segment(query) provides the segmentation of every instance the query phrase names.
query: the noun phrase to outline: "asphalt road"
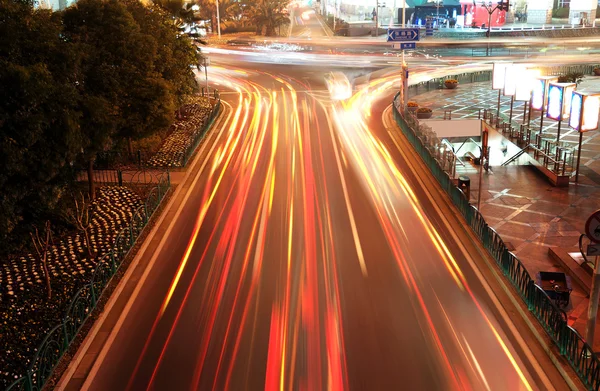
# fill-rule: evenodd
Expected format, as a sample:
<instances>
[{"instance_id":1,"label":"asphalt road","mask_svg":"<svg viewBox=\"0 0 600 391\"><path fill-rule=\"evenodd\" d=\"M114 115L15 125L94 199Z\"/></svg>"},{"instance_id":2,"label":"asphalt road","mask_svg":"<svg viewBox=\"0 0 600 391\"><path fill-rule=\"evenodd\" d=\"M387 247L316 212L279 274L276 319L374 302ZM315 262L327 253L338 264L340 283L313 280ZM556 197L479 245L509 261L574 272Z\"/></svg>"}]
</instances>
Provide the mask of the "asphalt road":
<instances>
[{"instance_id":1,"label":"asphalt road","mask_svg":"<svg viewBox=\"0 0 600 391\"><path fill-rule=\"evenodd\" d=\"M536 359L515 341L513 322L494 307L495 294L479 279L471 253L457 240L454 230L443 224L436 206L420 186L418 176L385 129L381 118L397 83L398 69L371 71L349 59L337 57L353 78L354 96L346 102L331 101L323 76L333 67L302 60L303 65L253 64L234 56L216 54L210 70L211 83L221 91L227 115L223 128L205 146L208 155L202 167L192 173L191 191L171 229L164 232L166 243L155 252L155 260L109 337L83 387L92 390L322 390L519 390L565 388L559 383L549 384ZM307 23L291 32L326 33L309 17ZM412 79L436 77L429 60L425 73L413 67Z\"/></svg>"},{"instance_id":2,"label":"asphalt road","mask_svg":"<svg viewBox=\"0 0 600 391\"><path fill-rule=\"evenodd\" d=\"M365 81L349 102L332 102L323 82L323 72L313 67L284 68L265 64L260 71L211 67L230 113L224 128L209 144L212 151L203 169L195 173L191 193L154 264L96 363L83 388L94 390L251 390L262 389L323 390L466 390L538 390L529 362L505 334L506 319L497 319L490 309L491 299L448 229L431 220L432 210L405 161L391 146L381 122L381 111L387 106L395 77L382 75Z\"/></svg>"}]
</instances>

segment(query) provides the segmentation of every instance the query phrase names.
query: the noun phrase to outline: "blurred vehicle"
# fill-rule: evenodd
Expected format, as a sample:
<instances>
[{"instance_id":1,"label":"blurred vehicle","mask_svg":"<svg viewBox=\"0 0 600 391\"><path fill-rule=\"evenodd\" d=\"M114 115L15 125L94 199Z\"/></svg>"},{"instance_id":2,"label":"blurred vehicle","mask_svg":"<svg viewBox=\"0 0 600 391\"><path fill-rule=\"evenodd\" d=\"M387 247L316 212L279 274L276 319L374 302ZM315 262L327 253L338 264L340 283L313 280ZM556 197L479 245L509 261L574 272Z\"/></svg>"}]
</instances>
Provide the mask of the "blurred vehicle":
<instances>
[{"instance_id":1,"label":"blurred vehicle","mask_svg":"<svg viewBox=\"0 0 600 391\"><path fill-rule=\"evenodd\" d=\"M341 72L331 72L325 76L325 80L332 100L344 100L349 99L352 95L352 88L351 84L345 74Z\"/></svg>"},{"instance_id":2,"label":"blurred vehicle","mask_svg":"<svg viewBox=\"0 0 600 391\"><path fill-rule=\"evenodd\" d=\"M309 10L302 13L302 19L306 21L309 20L312 15L316 13L315 12L314 10Z\"/></svg>"}]
</instances>

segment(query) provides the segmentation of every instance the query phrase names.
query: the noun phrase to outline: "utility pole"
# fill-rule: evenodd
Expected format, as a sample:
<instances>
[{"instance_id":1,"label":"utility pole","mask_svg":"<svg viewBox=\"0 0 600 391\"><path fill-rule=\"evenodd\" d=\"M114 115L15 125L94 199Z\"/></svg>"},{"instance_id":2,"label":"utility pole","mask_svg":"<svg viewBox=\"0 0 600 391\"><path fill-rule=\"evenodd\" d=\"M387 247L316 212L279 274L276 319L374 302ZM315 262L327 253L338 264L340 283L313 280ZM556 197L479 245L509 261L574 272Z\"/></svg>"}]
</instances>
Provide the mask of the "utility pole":
<instances>
[{"instance_id":1,"label":"utility pole","mask_svg":"<svg viewBox=\"0 0 600 391\"><path fill-rule=\"evenodd\" d=\"M375 18L375 36L378 36L378 25L379 17L378 19L379 7L379 2L380 1L376 0Z\"/></svg>"},{"instance_id":2,"label":"utility pole","mask_svg":"<svg viewBox=\"0 0 600 391\"><path fill-rule=\"evenodd\" d=\"M490 0L487 5L484 0L480 3L486 10L488 13L488 24L486 34L486 36L488 39L486 51L486 56L489 56L490 46L489 39L491 36L491 27L492 15L497 9L501 11L508 11L510 6L509 0L500 0L494 7ZM475 0L473 0L473 4L476 5Z\"/></svg>"}]
</instances>

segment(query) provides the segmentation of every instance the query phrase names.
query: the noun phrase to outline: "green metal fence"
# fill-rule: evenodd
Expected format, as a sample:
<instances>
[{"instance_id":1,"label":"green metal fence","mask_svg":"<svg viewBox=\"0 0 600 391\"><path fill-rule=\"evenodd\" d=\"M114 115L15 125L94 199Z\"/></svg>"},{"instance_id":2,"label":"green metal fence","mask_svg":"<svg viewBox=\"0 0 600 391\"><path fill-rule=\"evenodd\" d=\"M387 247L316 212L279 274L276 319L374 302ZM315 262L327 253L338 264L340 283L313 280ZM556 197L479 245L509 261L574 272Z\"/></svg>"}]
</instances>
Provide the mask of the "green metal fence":
<instances>
[{"instance_id":1,"label":"green metal fence","mask_svg":"<svg viewBox=\"0 0 600 391\"><path fill-rule=\"evenodd\" d=\"M7 391L37 391L42 389L60 360L97 304L104 290L111 280L135 243L154 212L158 207L170 187L170 175L166 172L161 174L152 173L152 182L148 182L148 175L141 173L132 177L132 183L145 183L153 186L148 195L145 202L135 211L127 227L123 228L116 237L111 251L103 255L99 260L89 283L79 290L74 296L67 310L62 322L53 328L38 347L26 375L17 380L8 387Z\"/></svg>"},{"instance_id":2,"label":"green metal fence","mask_svg":"<svg viewBox=\"0 0 600 391\"><path fill-rule=\"evenodd\" d=\"M551 338L557 345L561 354L565 357L576 372L585 386L591 390L600 390L600 361L580 334L568 325L566 315L534 281L524 266L516 256L509 251L498 233L486 223L480 212L472 205L468 201L462 191L458 188L425 146L412 117L399 111L396 104L397 94L392 105L395 120L399 127L425 163L442 188L446 191L473 231L527 305L528 309L538 320Z\"/></svg>"}]
</instances>

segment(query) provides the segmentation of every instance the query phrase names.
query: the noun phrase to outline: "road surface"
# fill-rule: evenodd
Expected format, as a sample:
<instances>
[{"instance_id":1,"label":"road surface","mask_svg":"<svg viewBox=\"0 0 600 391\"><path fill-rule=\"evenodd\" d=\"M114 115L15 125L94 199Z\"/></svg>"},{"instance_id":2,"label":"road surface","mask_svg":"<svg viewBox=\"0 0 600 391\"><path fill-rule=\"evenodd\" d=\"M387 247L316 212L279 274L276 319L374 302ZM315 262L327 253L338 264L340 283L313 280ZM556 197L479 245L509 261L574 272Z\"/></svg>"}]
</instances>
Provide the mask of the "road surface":
<instances>
[{"instance_id":1,"label":"road surface","mask_svg":"<svg viewBox=\"0 0 600 391\"><path fill-rule=\"evenodd\" d=\"M207 141L208 159L192 176L190 195L157 253L153 263L107 341L83 387L92 390L321 390L464 390L523 390L552 388L547 384L539 385L541 375L505 333L506 321L492 315L489 293L478 280L468 258L452 240L451 230L432 223L423 191L415 187L407 164L383 140L381 114L397 76L383 76L366 82L349 102L333 102L323 82L323 71L303 66L283 75L281 67L265 65L258 71L211 66L227 110L225 127Z\"/></svg>"}]
</instances>

